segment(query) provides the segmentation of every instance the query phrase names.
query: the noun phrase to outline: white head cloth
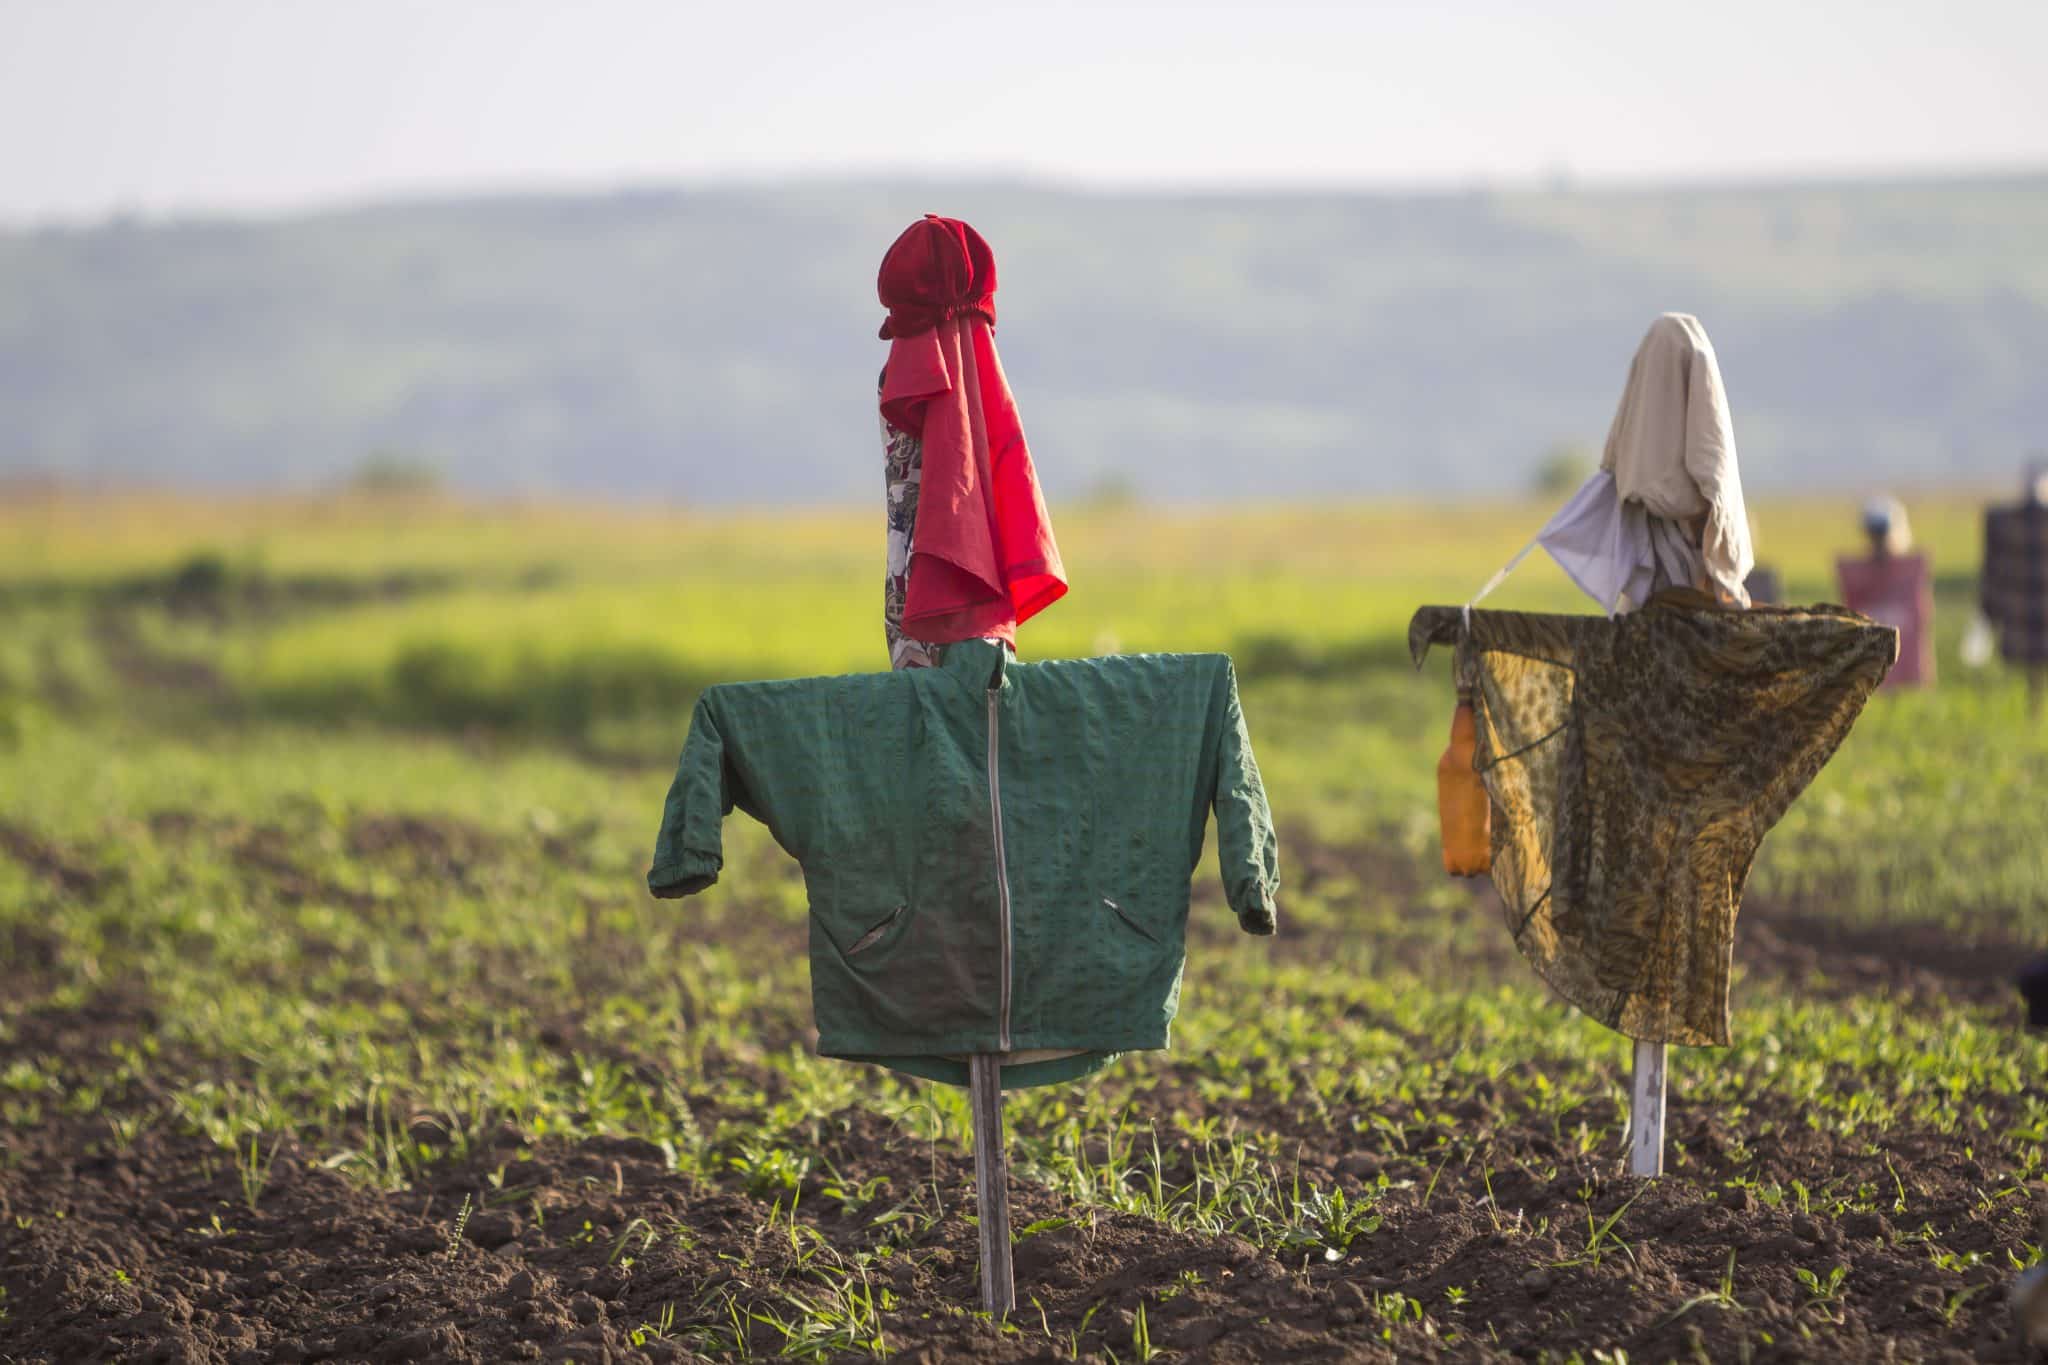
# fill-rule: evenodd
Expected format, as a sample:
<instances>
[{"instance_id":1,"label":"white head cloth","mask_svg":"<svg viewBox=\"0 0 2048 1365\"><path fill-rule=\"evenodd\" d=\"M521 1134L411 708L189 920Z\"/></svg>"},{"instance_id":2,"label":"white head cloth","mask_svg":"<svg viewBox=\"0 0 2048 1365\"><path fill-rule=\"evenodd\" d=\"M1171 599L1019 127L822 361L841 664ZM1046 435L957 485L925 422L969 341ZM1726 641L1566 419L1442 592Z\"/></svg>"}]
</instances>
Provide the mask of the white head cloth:
<instances>
[{"instance_id":1,"label":"white head cloth","mask_svg":"<svg viewBox=\"0 0 2048 1365\"><path fill-rule=\"evenodd\" d=\"M1755 564L1729 412L1711 342L1691 314L1664 314L1653 323L1638 349L1606 445L1601 470L1586 482L1521 551L1466 603L1466 612L1493 591L1536 546L1541 544L1573 581L1611 615L1635 609L1663 586L1701 586L1746 609L1751 601L1744 581Z\"/></svg>"},{"instance_id":2,"label":"white head cloth","mask_svg":"<svg viewBox=\"0 0 2048 1365\"><path fill-rule=\"evenodd\" d=\"M1669 312L1653 322L1637 350L1605 447L1601 468L1612 476L1621 503L1640 505L1649 516L1681 524L1700 521L1697 579L1721 596L1747 607L1749 600L1744 582L1754 563L1730 414L1713 345L1696 317Z\"/></svg>"}]
</instances>

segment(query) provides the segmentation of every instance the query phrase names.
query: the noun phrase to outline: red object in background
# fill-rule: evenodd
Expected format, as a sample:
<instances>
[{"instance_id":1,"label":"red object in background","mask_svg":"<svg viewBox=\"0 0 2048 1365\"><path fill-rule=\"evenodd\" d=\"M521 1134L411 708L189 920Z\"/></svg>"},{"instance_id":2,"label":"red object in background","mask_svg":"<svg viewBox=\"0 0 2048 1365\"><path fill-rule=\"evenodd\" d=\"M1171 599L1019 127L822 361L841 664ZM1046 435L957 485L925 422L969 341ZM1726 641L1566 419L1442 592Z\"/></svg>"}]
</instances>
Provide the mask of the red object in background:
<instances>
[{"instance_id":1,"label":"red object in background","mask_svg":"<svg viewBox=\"0 0 2048 1365\"><path fill-rule=\"evenodd\" d=\"M905 635L934 644L993 636L1014 641L1016 627L1066 594L1065 575L1019 417L993 342L995 262L986 242L965 222L930 215L901 234L885 256L878 279L878 295L890 312L880 335L891 342L879 406L889 424L922 438L922 473L902 627Z\"/></svg>"},{"instance_id":2,"label":"red object in background","mask_svg":"<svg viewBox=\"0 0 2048 1365\"><path fill-rule=\"evenodd\" d=\"M1899 659L1883 682L1884 687L1933 686L1936 674L1933 634L1934 601L1930 560L1923 553L1882 558L1840 559L1836 566L1844 605L1900 632Z\"/></svg>"}]
</instances>

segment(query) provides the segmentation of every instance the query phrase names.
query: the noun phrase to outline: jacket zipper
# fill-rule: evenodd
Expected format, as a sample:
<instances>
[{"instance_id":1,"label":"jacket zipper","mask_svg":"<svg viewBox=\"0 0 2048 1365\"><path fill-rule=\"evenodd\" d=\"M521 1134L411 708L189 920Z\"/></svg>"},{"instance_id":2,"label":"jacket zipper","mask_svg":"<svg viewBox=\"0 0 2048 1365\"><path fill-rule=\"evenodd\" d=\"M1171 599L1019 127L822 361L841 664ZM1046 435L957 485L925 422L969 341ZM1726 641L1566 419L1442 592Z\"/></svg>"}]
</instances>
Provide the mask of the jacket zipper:
<instances>
[{"instance_id":1,"label":"jacket zipper","mask_svg":"<svg viewBox=\"0 0 2048 1365\"><path fill-rule=\"evenodd\" d=\"M990 689L987 694L988 720L987 760L1001 939L1000 962L998 1052L1011 1052L1012 940L1012 914L1005 853L999 775L998 709L1000 689Z\"/></svg>"}]
</instances>

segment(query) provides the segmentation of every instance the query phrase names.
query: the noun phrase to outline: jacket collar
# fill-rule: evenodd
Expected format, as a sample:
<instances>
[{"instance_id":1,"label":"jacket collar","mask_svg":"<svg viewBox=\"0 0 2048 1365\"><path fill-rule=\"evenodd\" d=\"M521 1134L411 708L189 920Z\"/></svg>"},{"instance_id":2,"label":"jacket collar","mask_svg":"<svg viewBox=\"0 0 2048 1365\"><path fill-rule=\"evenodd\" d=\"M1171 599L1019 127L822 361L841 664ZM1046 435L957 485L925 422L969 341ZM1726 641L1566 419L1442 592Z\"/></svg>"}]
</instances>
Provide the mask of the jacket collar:
<instances>
[{"instance_id":1,"label":"jacket collar","mask_svg":"<svg viewBox=\"0 0 2048 1365\"><path fill-rule=\"evenodd\" d=\"M998 690L1005 686L1007 667L1015 659L1009 648L999 642L975 639L947 644L940 669L964 685L978 691Z\"/></svg>"}]
</instances>

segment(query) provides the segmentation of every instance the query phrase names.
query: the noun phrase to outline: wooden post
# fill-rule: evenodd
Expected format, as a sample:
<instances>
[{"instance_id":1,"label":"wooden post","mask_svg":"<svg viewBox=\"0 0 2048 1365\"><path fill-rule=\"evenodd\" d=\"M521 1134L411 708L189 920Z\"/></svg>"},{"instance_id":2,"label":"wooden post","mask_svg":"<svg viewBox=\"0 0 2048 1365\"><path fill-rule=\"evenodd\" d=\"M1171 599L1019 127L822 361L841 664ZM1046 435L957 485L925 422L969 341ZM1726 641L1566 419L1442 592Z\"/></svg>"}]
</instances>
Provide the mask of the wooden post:
<instances>
[{"instance_id":1,"label":"wooden post","mask_svg":"<svg viewBox=\"0 0 2048 1365\"><path fill-rule=\"evenodd\" d=\"M1663 1171L1666 1083L1666 1044L1637 1040L1635 1044L1630 1122L1629 1174L1657 1178Z\"/></svg>"},{"instance_id":2,"label":"wooden post","mask_svg":"<svg viewBox=\"0 0 2048 1365\"><path fill-rule=\"evenodd\" d=\"M1001 1318L1016 1308L1008 1200L1008 1173L1002 1110L999 1057L993 1054L973 1054L970 1058L970 1102L972 1117L978 1211L981 1294L983 1309Z\"/></svg>"}]
</instances>

